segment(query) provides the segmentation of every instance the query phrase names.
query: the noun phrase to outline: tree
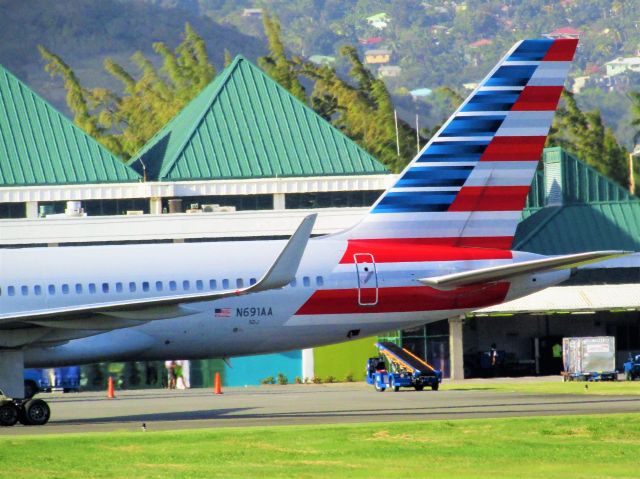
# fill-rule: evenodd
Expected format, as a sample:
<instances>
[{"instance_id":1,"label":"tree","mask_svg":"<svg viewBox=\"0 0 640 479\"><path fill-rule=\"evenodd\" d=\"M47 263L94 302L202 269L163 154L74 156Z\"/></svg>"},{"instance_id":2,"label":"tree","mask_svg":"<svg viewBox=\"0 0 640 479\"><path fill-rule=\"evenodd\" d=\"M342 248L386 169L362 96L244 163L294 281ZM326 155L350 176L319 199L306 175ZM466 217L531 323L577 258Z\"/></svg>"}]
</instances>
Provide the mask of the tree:
<instances>
[{"instance_id":1,"label":"tree","mask_svg":"<svg viewBox=\"0 0 640 479\"><path fill-rule=\"evenodd\" d=\"M64 79L68 105L74 116L74 122L85 131L122 159L127 159L132 156L161 128L172 118L213 79L216 73L214 67L209 63L204 40L186 23L182 42L172 51L161 41L152 46L162 60L162 66L159 70L140 51L131 56L139 72L137 77L109 58L104 61L104 69L123 84L122 94L103 88L86 89L81 85L72 69L58 56L39 45L41 57L47 62L45 68L52 76Z\"/></svg>"},{"instance_id":2,"label":"tree","mask_svg":"<svg viewBox=\"0 0 640 479\"><path fill-rule=\"evenodd\" d=\"M562 104L558 109L549 135L547 139L547 146L559 146L573 153L579 158L603 174L623 185L628 185L627 156L627 150L619 144L610 128L605 127L599 110L597 109L584 113L578 106L572 94L564 89L562 96Z\"/></svg>"},{"instance_id":3,"label":"tree","mask_svg":"<svg viewBox=\"0 0 640 479\"><path fill-rule=\"evenodd\" d=\"M298 79L293 62L287 59L284 45L281 39L281 33L279 21L275 17L271 17L265 12L263 15L263 23L265 32L269 46L269 54L259 59L259 65L263 70L300 100L305 101L306 99L305 91Z\"/></svg>"}]
</instances>

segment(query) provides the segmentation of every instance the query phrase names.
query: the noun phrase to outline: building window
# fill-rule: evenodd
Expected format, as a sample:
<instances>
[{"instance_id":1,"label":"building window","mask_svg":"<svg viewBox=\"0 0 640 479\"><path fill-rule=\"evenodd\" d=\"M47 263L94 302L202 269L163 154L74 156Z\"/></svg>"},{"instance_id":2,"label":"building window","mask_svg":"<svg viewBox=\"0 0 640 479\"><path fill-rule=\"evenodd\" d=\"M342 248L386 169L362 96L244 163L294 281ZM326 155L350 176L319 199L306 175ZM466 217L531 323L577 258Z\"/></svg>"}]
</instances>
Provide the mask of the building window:
<instances>
[{"instance_id":1,"label":"building window","mask_svg":"<svg viewBox=\"0 0 640 479\"><path fill-rule=\"evenodd\" d=\"M307 209L324 208L347 207L362 207L371 206L383 192L379 190L362 190L358 191L317 192L311 193L293 193L285 195L285 209Z\"/></svg>"}]
</instances>

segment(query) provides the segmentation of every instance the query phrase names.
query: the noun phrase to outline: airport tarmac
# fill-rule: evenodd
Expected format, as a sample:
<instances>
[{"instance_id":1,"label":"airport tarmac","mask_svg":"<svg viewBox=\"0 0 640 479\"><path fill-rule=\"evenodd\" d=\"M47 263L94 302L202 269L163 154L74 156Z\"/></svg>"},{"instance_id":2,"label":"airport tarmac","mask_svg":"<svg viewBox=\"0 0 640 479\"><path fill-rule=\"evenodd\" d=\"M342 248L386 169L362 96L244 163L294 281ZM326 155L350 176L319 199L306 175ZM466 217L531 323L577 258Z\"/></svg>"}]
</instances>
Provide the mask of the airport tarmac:
<instances>
[{"instance_id":1,"label":"airport tarmac","mask_svg":"<svg viewBox=\"0 0 640 479\"><path fill-rule=\"evenodd\" d=\"M53 415L50 422L42 427L27 427L19 425L8 428L0 428L0 435L97 432L117 430L140 431L143 422L149 430L170 430L194 428L348 423L390 421L412 421L436 419L489 418L499 417L640 412L640 396L564 395L547 395L495 392L483 388L480 382L477 389L464 390L416 391L408 389L397 392L386 391L380 394L364 383L343 383L337 384L270 386L225 389L223 395L214 395L210 389L116 391L116 399L107 399L104 392L42 394L42 398L48 401Z\"/></svg>"}]
</instances>

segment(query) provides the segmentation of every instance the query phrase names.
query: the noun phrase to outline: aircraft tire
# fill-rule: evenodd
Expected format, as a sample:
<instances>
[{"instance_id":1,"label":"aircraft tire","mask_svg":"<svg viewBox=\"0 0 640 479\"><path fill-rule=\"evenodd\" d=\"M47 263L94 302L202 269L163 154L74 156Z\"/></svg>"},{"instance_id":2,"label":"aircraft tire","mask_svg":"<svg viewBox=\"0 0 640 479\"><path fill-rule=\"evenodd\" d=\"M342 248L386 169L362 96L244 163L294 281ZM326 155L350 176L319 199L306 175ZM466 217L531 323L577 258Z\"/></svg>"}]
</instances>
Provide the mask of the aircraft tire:
<instances>
[{"instance_id":1,"label":"aircraft tire","mask_svg":"<svg viewBox=\"0 0 640 479\"><path fill-rule=\"evenodd\" d=\"M18 422L19 412L18 408L12 401L6 401L0 404L0 427L7 427L14 426Z\"/></svg>"},{"instance_id":2,"label":"aircraft tire","mask_svg":"<svg viewBox=\"0 0 640 479\"><path fill-rule=\"evenodd\" d=\"M32 399L23 404L24 417L23 415L24 422L20 421L24 424L29 425L40 426L46 424L50 418L50 409L47 403L40 399Z\"/></svg>"}]
</instances>

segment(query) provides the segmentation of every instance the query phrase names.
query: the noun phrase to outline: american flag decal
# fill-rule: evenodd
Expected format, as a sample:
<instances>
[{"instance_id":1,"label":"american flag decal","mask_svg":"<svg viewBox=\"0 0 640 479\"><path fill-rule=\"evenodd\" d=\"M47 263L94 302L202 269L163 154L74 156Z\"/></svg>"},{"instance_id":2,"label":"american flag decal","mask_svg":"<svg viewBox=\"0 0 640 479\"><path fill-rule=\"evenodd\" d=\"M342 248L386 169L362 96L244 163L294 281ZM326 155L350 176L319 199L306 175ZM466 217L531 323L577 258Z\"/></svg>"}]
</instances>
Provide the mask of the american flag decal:
<instances>
[{"instance_id":1,"label":"american flag decal","mask_svg":"<svg viewBox=\"0 0 640 479\"><path fill-rule=\"evenodd\" d=\"M215 308L214 312L214 316L217 317L222 318L226 318L231 317L231 308Z\"/></svg>"}]
</instances>

